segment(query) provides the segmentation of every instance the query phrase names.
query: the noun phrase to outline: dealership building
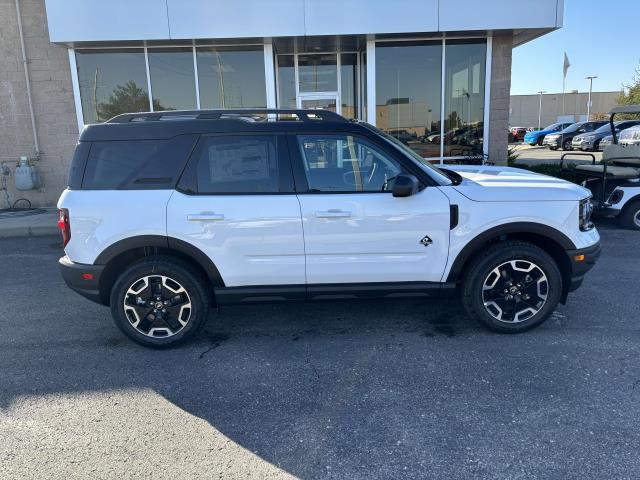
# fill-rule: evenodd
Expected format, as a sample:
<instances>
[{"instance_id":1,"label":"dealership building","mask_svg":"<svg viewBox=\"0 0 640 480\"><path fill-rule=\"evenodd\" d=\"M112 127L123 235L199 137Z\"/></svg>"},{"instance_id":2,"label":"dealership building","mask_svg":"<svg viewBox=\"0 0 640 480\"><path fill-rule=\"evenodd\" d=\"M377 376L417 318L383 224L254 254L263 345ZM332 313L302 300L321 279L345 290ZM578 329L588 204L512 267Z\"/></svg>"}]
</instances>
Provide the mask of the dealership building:
<instances>
[{"instance_id":1,"label":"dealership building","mask_svg":"<svg viewBox=\"0 0 640 480\"><path fill-rule=\"evenodd\" d=\"M563 0L523 0L516 5L506 0L198 0L6 0L0 3L0 161L10 168L5 177L9 199L27 198L35 205L53 205L65 185L68 167L79 132L85 125L106 120L122 112L225 108L322 108L367 121L392 134L433 162L445 162L484 154L497 163L505 162L509 110L512 48L562 26ZM36 190L16 191L13 177L19 157L28 156L40 179ZM5 207L4 194L0 194L0 208Z\"/></svg>"}]
</instances>

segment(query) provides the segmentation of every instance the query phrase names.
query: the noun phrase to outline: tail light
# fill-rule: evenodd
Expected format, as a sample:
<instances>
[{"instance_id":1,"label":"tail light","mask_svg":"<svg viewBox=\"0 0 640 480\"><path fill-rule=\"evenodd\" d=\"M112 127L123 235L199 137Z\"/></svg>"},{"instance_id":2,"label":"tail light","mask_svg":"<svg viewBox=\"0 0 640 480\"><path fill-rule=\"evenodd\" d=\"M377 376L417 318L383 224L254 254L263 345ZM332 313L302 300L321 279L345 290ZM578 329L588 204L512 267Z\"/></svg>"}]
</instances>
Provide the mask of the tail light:
<instances>
[{"instance_id":1,"label":"tail light","mask_svg":"<svg viewBox=\"0 0 640 480\"><path fill-rule=\"evenodd\" d=\"M58 210L59 214L57 224L61 232L63 241L63 249L67 245L71 238L70 222L68 209L63 208Z\"/></svg>"}]
</instances>

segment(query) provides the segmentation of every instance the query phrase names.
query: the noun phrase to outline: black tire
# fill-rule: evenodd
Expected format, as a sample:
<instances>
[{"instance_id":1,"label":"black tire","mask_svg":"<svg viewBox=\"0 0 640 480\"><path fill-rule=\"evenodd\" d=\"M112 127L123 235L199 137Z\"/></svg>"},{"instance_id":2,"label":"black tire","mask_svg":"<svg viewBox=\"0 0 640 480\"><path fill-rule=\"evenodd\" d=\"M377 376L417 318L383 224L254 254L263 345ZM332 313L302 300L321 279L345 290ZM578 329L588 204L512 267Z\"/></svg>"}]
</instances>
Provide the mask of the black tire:
<instances>
[{"instance_id":1,"label":"black tire","mask_svg":"<svg viewBox=\"0 0 640 480\"><path fill-rule=\"evenodd\" d=\"M620 225L624 228L634 230L640 230L640 199L636 199L628 203L623 209L619 217Z\"/></svg>"},{"instance_id":2,"label":"black tire","mask_svg":"<svg viewBox=\"0 0 640 480\"><path fill-rule=\"evenodd\" d=\"M559 149L558 148L558 147L553 146L549 146L549 149L554 151Z\"/></svg>"},{"instance_id":3,"label":"black tire","mask_svg":"<svg viewBox=\"0 0 640 480\"><path fill-rule=\"evenodd\" d=\"M538 146L542 146L543 144L544 136L539 136L536 143Z\"/></svg>"},{"instance_id":4,"label":"black tire","mask_svg":"<svg viewBox=\"0 0 640 480\"><path fill-rule=\"evenodd\" d=\"M566 139L568 140L564 140L562 144L562 150L567 151L571 151L572 149L571 142L573 141L570 139Z\"/></svg>"},{"instance_id":5,"label":"black tire","mask_svg":"<svg viewBox=\"0 0 640 480\"><path fill-rule=\"evenodd\" d=\"M123 333L139 344L154 348L166 348L184 342L198 333L206 324L211 296L206 287L206 280L183 261L171 257L155 256L145 258L134 263L119 276L111 290L110 303L112 316L116 324ZM145 305L141 306L135 302L133 297L140 298L152 304L156 303L157 297L153 297L153 288L160 288L157 292L165 303L178 299L175 306L169 303L159 311L164 313L155 314L154 306ZM166 335L159 335L164 330ZM147 287L140 289L146 283ZM135 293L129 293L131 288ZM140 327L136 329L135 322ZM124 306L127 301L128 308ZM166 315L166 320L161 315Z\"/></svg>"},{"instance_id":6,"label":"black tire","mask_svg":"<svg viewBox=\"0 0 640 480\"><path fill-rule=\"evenodd\" d=\"M467 269L462 282L462 302L468 314L491 330L502 333L520 333L531 329L543 323L557 307L562 294L562 276L557 264L550 255L535 245L520 241L505 241L493 245L480 254ZM484 290L484 285L495 277L495 289L500 297L495 302L509 302L503 296L502 285L497 284L507 279L499 268L512 261L519 261L515 265L520 269L532 263L536 268L530 274L513 270L514 276L518 274L522 276L518 283L508 288L528 282L528 286L522 287L512 296L517 298L513 303L515 312L513 321L501 320L497 318L509 313L507 308L500 309L497 303L489 301L495 306L485 306L485 292L493 294L494 290ZM547 294L545 300L538 296L539 292ZM519 315L524 313L531 314L521 320ZM541 274L535 282L535 277L541 272L546 278L546 282ZM527 281L526 277L534 277ZM529 306L533 310L527 312ZM501 274L494 273L497 269ZM522 299L530 301L532 305ZM532 298L526 298L530 294Z\"/></svg>"}]
</instances>

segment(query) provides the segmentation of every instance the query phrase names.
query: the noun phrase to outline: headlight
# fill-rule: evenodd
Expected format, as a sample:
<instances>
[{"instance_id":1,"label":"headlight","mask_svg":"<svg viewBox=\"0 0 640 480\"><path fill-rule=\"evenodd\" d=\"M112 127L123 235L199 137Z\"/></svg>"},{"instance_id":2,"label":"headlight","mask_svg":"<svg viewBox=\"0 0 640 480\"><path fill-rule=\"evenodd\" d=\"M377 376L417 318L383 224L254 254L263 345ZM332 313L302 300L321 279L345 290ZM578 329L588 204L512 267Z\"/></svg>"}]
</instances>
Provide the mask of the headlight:
<instances>
[{"instance_id":1,"label":"headlight","mask_svg":"<svg viewBox=\"0 0 640 480\"><path fill-rule=\"evenodd\" d=\"M591 202L591 198L586 198L581 200L579 206L579 227L581 231L586 231L591 230L594 226L590 219L591 219L591 214L593 210L593 206Z\"/></svg>"}]
</instances>

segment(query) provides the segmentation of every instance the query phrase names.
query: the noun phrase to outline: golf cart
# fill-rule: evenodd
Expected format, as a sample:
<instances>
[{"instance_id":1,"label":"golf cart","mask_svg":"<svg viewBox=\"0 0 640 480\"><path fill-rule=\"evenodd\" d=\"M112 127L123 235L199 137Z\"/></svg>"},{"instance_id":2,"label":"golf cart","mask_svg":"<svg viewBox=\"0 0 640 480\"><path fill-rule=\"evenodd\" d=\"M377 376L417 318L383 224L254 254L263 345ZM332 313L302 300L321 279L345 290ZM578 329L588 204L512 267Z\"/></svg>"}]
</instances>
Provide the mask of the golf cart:
<instances>
[{"instance_id":1,"label":"golf cart","mask_svg":"<svg viewBox=\"0 0 640 480\"><path fill-rule=\"evenodd\" d=\"M563 171L569 171L584 178L582 185L589 189L593 193L592 205L595 214L608 217L617 217L621 225L626 228L640 230L640 145L620 145L614 125L614 118L616 114L640 114L640 105L623 106L615 107L610 111L610 123L612 135L612 143L604 148L601 164L596 162L595 155L587 153L566 153L561 156L561 167ZM582 163L575 165L573 169L565 168L566 157L586 156L592 158L590 163Z\"/></svg>"}]
</instances>

